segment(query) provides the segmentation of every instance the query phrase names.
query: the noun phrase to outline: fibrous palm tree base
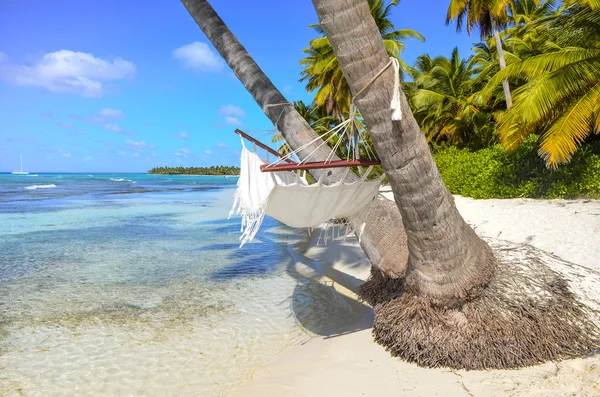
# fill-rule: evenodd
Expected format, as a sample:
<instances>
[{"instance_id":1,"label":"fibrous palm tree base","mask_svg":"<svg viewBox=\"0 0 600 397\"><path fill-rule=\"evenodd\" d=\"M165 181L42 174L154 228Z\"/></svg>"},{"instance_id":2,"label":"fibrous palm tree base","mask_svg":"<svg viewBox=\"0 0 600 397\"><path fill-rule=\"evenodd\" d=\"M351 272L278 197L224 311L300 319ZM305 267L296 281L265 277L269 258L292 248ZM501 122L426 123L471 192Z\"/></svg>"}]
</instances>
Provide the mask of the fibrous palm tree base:
<instances>
[{"instance_id":1,"label":"fibrous palm tree base","mask_svg":"<svg viewBox=\"0 0 600 397\"><path fill-rule=\"evenodd\" d=\"M392 279L377 271L373 272L371 278L359 291L361 298L373 305L375 316L373 332L376 341L385 347L393 355L425 367L448 367L458 369L508 369L534 365L548 361L585 356L600 352L600 333L592 318L599 319L598 312L581 304L570 290L568 283L563 276L547 267L539 257L545 258L571 265L530 246L499 250L494 249L498 264L494 277L481 295L455 308L436 306L428 299L407 291L402 278Z\"/></svg>"}]
</instances>

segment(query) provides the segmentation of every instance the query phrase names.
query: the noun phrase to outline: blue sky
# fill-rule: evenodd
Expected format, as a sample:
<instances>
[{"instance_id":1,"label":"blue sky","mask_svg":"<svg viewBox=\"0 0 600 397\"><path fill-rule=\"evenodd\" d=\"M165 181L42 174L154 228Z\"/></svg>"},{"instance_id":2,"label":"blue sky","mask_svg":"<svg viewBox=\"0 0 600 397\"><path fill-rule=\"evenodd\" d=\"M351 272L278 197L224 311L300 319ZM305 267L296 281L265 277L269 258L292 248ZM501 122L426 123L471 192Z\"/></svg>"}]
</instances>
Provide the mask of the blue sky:
<instances>
[{"instance_id":1,"label":"blue sky","mask_svg":"<svg viewBox=\"0 0 600 397\"><path fill-rule=\"evenodd\" d=\"M0 173L18 169L19 153L23 153L24 169L33 172L144 172L155 166L187 166L234 165L239 162L239 141L232 129L254 130L271 129L272 125L213 48L179 1L87 0L1 0L0 5ZM299 82L301 51L315 35L307 26L318 21L310 0L279 1L267 0L212 0L212 5L265 72L288 99L310 101L310 96ZM478 35L457 34L453 26L446 27L444 22L448 2L440 0L405 0L393 10L392 19L397 28L412 28L424 35L427 42L408 41L403 58L411 65L419 54L448 55L457 45L465 58Z\"/></svg>"}]
</instances>

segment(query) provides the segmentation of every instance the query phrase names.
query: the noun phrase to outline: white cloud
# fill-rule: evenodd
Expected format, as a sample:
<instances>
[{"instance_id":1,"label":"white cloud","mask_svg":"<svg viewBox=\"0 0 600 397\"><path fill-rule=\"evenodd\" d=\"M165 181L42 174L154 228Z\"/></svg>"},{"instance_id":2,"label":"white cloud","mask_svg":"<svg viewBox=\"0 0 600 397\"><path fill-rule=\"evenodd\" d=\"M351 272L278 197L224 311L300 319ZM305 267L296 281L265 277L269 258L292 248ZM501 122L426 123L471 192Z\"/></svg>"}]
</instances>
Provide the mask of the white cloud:
<instances>
[{"instance_id":1,"label":"white cloud","mask_svg":"<svg viewBox=\"0 0 600 397\"><path fill-rule=\"evenodd\" d=\"M77 136L86 135L86 132L81 130L77 131L73 131L69 132L69 134L67 135L73 136Z\"/></svg>"},{"instance_id":2,"label":"white cloud","mask_svg":"<svg viewBox=\"0 0 600 397\"><path fill-rule=\"evenodd\" d=\"M90 161L93 161L94 159L95 158L91 156L87 156L83 158L82 157L82 161L86 162Z\"/></svg>"},{"instance_id":3,"label":"white cloud","mask_svg":"<svg viewBox=\"0 0 600 397\"><path fill-rule=\"evenodd\" d=\"M220 72L224 67L224 63L216 53L210 49L210 48L207 44L199 42L195 42L175 49L172 54L174 58L182 61L185 67L197 70L215 72Z\"/></svg>"},{"instance_id":4,"label":"white cloud","mask_svg":"<svg viewBox=\"0 0 600 397\"><path fill-rule=\"evenodd\" d=\"M48 53L30 66L4 63L0 67L0 76L10 83L19 86L26 86L41 87L53 92L60 92L76 94L89 98L101 97L108 92L103 82L123 79L132 77L136 70L135 66L132 62L117 58L111 61L98 58L92 54L67 50L60 50L55 52Z\"/></svg>"},{"instance_id":5,"label":"white cloud","mask_svg":"<svg viewBox=\"0 0 600 397\"><path fill-rule=\"evenodd\" d=\"M107 121L105 119L97 116L93 116L91 117L86 117L85 116L84 121L95 124L103 124Z\"/></svg>"},{"instance_id":6,"label":"white cloud","mask_svg":"<svg viewBox=\"0 0 600 397\"><path fill-rule=\"evenodd\" d=\"M242 117L246 116L244 110L239 107L234 105L228 104L229 105L224 105L220 106L218 110L218 114L222 116L238 117Z\"/></svg>"},{"instance_id":7,"label":"white cloud","mask_svg":"<svg viewBox=\"0 0 600 397\"><path fill-rule=\"evenodd\" d=\"M226 149L230 148L230 146L224 143L217 143L216 146L217 148Z\"/></svg>"},{"instance_id":8,"label":"white cloud","mask_svg":"<svg viewBox=\"0 0 600 397\"><path fill-rule=\"evenodd\" d=\"M8 60L8 57L2 52L0 52L0 63L4 62Z\"/></svg>"},{"instance_id":9,"label":"white cloud","mask_svg":"<svg viewBox=\"0 0 600 397\"><path fill-rule=\"evenodd\" d=\"M182 132L174 134L174 136L181 139L186 139L184 140L190 139L190 136L188 134L184 132Z\"/></svg>"},{"instance_id":10,"label":"white cloud","mask_svg":"<svg viewBox=\"0 0 600 397\"><path fill-rule=\"evenodd\" d=\"M219 107L218 112L219 115L224 116L224 120L226 124L236 126L241 126L244 124L240 118L245 117L245 111L239 107L234 105L229 104L227 105L223 105Z\"/></svg>"},{"instance_id":11,"label":"white cloud","mask_svg":"<svg viewBox=\"0 0 600 397\"><path fill-rule=\"evenodd\" d=\"M189 149L185 148L180 148L173 154L178 157L182 157L186 158L192 153Z\"/></svg>"},{"instance_id":12,"label":"white cloud","mask_svg":"<svg viewBox=\"0 0 600 397\"><path fill-rule=\"evenodd\" d=\"M58 125L58 126L63 128L67 128L69 129L77 127L72 123L68 122L60 122L56 124Z\"/></svg>"},{"instance_id":13,"label":"white cloud","mask_svg":"<svg viewBox=\"0 0 600 397\"><path fill-rule=\"evenodd\" d=\"M239 118L235 117L225 117L225 121L228 125L237 126L242 126L243 124L243 123Z\"/></svg>"},{"instance_id":14,"label":"white cloud","mask_svg":"<svg viewBox=\"0 0 600 397\"><path fill-rule=\"evenodd\" d=\"M208 155L212 155L213 152L209 150L204 150L204 154Z\"/></svg>"},{"instance_id":15,"label":"white cloud","mask_svg":"<svg viewBox=\"0 0 600 397\"><path fill-rule=\"evenodd\" d=\"M288 84L285 84L282 89L283 93L288 94L292 93L293 89L293 86Z\"/></svg>"},{"instance_id":16,"label":"white cloud","mask_svg":"<svg viewBox=\"0 0 600 397\"><path fill-rule=\"evenodd\" d=\"M142 141L138 141L126 140L125 142L125 146L132 150L139 151L148 150L152 150L156 148L154 145L148 144L146 142Z\"/></svg>"},{"instance_id":17,"label":"white cloud","mask_svg":"<svg viewBox=\"0 0 600 397\"><path fill-rule=\"evenodd\" d=\"M54 115L51 113L43 113L41 116L44 118L50 119L54 119Z\"/></svg>"},{"instance_id":18,"label":"white cloud","mask_svg":"<svg viewBox=\"0 0 600 397\"><path fill-rule=\"evenodd\" d=\"M132 156L135 158L141 158L141 154L137 152L135 152Z\"/></svg>"},{"instance_id":19,"label":"white cloud","mask_svg":"<svg viewBox=\"0 0 600 397\"><path fill-rule=\"evenodd\" d=\"M115 124L109 123L105 124L104 125L104 129L108 131L112 132L125 136L134 136L137 134L133 131L129 130L125 131L119 126Z\"/></svg>"},{"instance_id":20,"label":"white cloud","mask_svg":"<svg viewBox=\"0 0 600 397\"><path fill-rule=\"evenodd\" d=\"M60 148L56 150L61 154L61 156L65 158L69 158L71 157L71 153L64 150L65 149Z\"/></svg>"},{"instance_id":21,"label":"white cloud","mask_svg":"<svg viewBox=\"0 0 600 397\"><path fill-rule=\"evenodd\" d=\"M104 129L111 132L120 133L124 131L122 129L119 125L109 123L104 125Z\"/></svg>"},{"instance_id":22,"label":"white cloud","mask_svg":"<svg viewBox=\"0 0 600 397\"><path fill-rule=\"evenodd\" d=\"M122 119L124 118L124 114L121 110L108 108L102 108L98 113L98 115L105 118L114 119Z\"/></svg>"}]
</instances>

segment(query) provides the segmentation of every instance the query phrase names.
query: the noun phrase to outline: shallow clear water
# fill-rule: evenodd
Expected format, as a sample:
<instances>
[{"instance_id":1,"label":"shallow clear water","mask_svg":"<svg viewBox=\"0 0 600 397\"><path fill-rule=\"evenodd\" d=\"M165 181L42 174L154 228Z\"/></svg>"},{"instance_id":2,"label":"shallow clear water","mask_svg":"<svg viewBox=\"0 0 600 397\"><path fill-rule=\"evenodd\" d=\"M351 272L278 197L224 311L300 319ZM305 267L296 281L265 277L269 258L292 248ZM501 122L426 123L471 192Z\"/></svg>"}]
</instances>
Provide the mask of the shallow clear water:
<instances>
[{"instance_id":1,"label":"shallow clear water","mask_svg":"<svg viewBox=\"0 0 600 397\"><path fill-rule=\"evenodd\" d=\"M298 233L267 217L255 241L238 250L239 219L226 220L238 178L108 174L43 174L24 176L0 174L0 395L53 396L77 395L146 396L210 396L223 394L252 374L253 369L291 344L307 338L306 329L353 314L335 305L329 290L296 273L287 248L302 243Z\"/></svg>"}]
</instances>

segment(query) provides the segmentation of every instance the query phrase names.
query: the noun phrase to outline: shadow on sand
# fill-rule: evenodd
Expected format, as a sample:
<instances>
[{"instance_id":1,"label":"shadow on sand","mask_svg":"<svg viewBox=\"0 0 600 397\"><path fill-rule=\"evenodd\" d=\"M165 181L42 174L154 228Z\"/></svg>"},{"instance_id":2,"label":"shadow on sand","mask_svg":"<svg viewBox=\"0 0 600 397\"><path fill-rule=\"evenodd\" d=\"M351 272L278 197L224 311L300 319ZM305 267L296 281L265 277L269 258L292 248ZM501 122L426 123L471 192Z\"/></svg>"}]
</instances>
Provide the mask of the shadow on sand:
<instances>
[{"instance_id":1,"label":"shadow on sand","mask_svg":"<svg viewBox=\"0 0 600 397\"><path fill-rule=\"evenodd\" d=\"M325 245L316 246L318 229L311 239L305 230L291 230L271 218L266 218L255 240L240 249L236 243L219 243L200 248L204 250L227 251L230 264L208 275L209 280L215 282L225 282L247 277L267 277L276 275L283 268L287 274L296 280L297 284L288 300L281 303L290 303L291 314L299 325L309 333L330 338L366 329L372 326L373 316L371 307L359 301L355 293L357 289L364 281L351 275L347 271L366 274L371 266L355 245L341 241L330 242ZM206 222L216 233L239 233L239 219Z\"/></svg>"}]
</instances>

